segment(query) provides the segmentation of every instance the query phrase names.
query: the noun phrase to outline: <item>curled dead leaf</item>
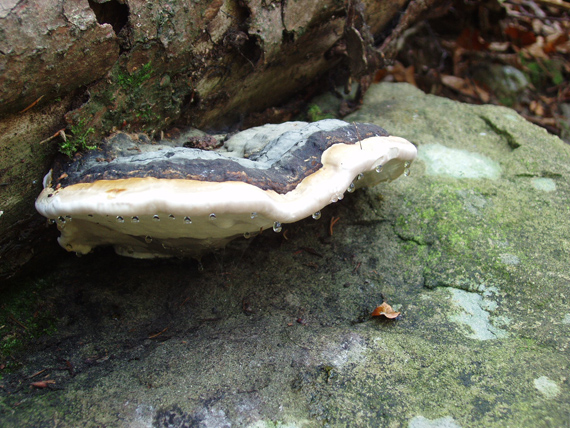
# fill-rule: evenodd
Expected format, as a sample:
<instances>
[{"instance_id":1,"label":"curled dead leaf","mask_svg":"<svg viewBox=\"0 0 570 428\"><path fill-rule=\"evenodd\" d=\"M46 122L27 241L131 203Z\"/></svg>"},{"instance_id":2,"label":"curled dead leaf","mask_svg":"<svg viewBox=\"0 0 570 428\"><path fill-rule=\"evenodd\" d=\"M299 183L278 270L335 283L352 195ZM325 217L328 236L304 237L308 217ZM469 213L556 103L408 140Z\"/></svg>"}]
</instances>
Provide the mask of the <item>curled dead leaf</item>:
<instances>
[{"instance_id":1,"label":"curled dead leaf","mask_svg":"<svg viewBox=\"0 0 570 428\"><path fill-rule=\"evenodd\" d=\"M383 316L390 319L394 319L400 316L401 313L399 312L394 311L392 307L388 304L385 302L379 306L375 308L371 315L374 316Z\"/></svg>"},{"instance_id":2,"label":"curled dead leaf","mask_svg":"<svg viewBox=\"0 0 570 428\"><path fill-rule=\"evenodd\" d=\"M40 381L34 382L30 384L32 387L39 388L47 388L50 384L54 384L56 383L55 380L43 380L45 381Z\"/></svg>"}]
</instances>

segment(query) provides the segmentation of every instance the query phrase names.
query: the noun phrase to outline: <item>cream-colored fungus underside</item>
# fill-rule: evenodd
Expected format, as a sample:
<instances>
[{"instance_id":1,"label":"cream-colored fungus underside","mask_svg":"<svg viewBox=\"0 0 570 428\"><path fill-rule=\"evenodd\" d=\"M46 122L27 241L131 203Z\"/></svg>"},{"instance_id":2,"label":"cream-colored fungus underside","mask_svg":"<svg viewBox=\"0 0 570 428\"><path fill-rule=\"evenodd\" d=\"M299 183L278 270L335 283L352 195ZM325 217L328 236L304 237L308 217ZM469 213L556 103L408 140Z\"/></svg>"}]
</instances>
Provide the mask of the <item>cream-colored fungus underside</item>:
<instances>
[{"instance_id":1,"label":"cream-colored fungus underside","mask_svg":"<svg viewBox=\"0 0 570 428\"><path fill-rule=\"evenodd\" d=\"M335 144L323 152L321 160L322 168L307 177L293 190L285 194L279 194L272 190L264 190L244 182L209 182L175 179L135 178L98 181L73 185L56 190L47 185L36 201L36 208L44 216L56 222L61 233L59 244L69 251L84 254L99 246L112 245L119 254L140 258L183 256L198 256L207 251L224 246L230 240L239 236L250 236L268 229L280 230L280 224L295 222L319 212L328 205L341 199L346 191L394 179L401 175L415 158L417 152L415 146L403 138L391 136L367 138L356 144Z\"/></svg>"}]
</instances>

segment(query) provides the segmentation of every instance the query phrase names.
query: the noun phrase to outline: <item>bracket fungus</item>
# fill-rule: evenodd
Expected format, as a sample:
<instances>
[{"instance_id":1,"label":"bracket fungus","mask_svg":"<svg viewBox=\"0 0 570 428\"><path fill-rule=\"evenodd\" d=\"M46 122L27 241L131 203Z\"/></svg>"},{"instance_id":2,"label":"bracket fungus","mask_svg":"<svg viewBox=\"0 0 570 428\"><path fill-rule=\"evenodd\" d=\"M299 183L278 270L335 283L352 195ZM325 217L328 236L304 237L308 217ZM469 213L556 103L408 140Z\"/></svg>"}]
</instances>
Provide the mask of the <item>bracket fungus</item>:
<instances>
[{"instance_id":1,"label":"bracket fungus","mask_svg":"<svg viewBox=\"0 0 570 428\"><path fill-rule=\"evenodd\" d=\"M391 136L382 128L369 124L352 124L338 120L325 120L313 123L291 122L248 129L229 138L219 150L211 151L183 147L184 138L152 144L146 136L118 133L105 140L99 149L84 154L69 162L56 164L44 179L44 189L36 201L36 209L58 227L61 233L58 241L63 248L81 254L89 253L94 247L110 245L121 255L139 258L199 256L205 252L221 247L238 236L248 237L267 229L280 231L282 224L294 222L310 216L317 218L324 207L343 198L344 192L351 192L360 187L394 179L404 173L416 156L416 147L403 138Z\"/></svg>"}]
</instances>

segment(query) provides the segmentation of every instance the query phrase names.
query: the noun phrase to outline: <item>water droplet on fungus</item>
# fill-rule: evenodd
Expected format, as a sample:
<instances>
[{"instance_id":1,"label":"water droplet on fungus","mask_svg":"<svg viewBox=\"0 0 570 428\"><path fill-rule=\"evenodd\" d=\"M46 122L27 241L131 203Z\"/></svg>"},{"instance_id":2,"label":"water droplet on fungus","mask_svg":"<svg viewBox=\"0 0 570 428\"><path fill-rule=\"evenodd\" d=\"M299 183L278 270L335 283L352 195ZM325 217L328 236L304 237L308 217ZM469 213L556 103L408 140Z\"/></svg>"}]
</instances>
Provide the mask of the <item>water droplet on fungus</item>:
<instances>
[{"instance_id":1,"label":"water droplet on fungus","mask_svg":"<svg viewBox=\"0 0 570 428\"><path fill-rule=\"evenodd\" d=\"M250 216L251 219L255 219L256 218L258 214L256 212L252 212Z\"/></svg>"},{"instance_id":2,"label":"water droplet on fungus","mask_svg":"<svg viewBox=\"0 0 570 428\"><path fill-rule=\"evenodd\" d=\"M282 228L281 222L275 221L273 225L273 228L274 232L281 232Z\"/></svg>"},{"instance_id":3,"label":"water droplet on fungus","mask_svg":"<svg viewBox=\"0 0 570 428\"><path fill-rule=\"evenodd\" d=\"M353 181L349 186L347 190L347 192L352 193L355 191L355 185Z\"/></svg>"},{"instance_id":4,"label":"water droplet on fungus","mask_svg":"<svg viewBox=\"0 0 570 428\"><path fill-rule=\"evenodd\" d=\"M191 224L192 222L191 218L187 216L184 219L184 223L187 224Z\"/></svg>"},{"instance_id":5,"label":"water droplet on fungus","mask_svg":"<svg viewBox=\"0 0 570 428\"><path fill-rule=\"evenodd\" d=\"M314 213L313 212L312 217L313 219L317 220L321 218L321 213L322 212L318 211Z\"/></svg>"},{"instance_id":6,"label":"water droplet on fungus","mask_svg":"<svg viewBox=\"0 0 570 428\"><path fill-rule=\"evenodd\" d=\"M145 238L144 238L146 243L150 244L152 241L152 237L150 236L145 236Z\"/></svg>"},{"instance_id":7,"label":"water droplet on fungus","mask_svg":"<svg viewBox=\"0 0 570 428\"><path fill-rule=\"evenodd\" d=\"M216 220L216 216L215 213L211 213L209 216L209 219L213 221L214 220Z\"/></svg>"},{"instance_id":8,"label":"water droplet on fungus","mask_svg":"<svg viewBox=\"0 0 570 428\"><path fill-rule=\"evenodd\" d=\"M124 223L124 218L121 216L117 216L116 218L117 222L122 223Z\"/></svg>"},{"instance_id":9,"label":"water droplet on fungus","mask_svg":"<svg viewBox=\"0 0 570 428\"><path fill-rule=\"evenodd\" d=\"M380 173L382 170L382 165L377 165L375 168L376 173Z\"/></svg>"},{"instance_id":10,"label":"water droplet on fungus","mask_svg":"<svg viewBox=\"0 0 570 428\"><path fill-rule=\"evenodd\" d=\"M139 223L139 221L140 221L138 216L135 216L131 217L131 222L134 223Z\"/></svg>"},{"instance_id":11,"label":"water droplet on fungus","mask_svg":"<svg viewBox=\"0 0 570 428\"><path fill-rule=\"evenodd\" d=\"M160 221L160 217L157 215L153 215L153 220L156 221Z\"/></svg>"},{"instance_id":12,"label":"water droplet on fungus","mask_svg":"<svg viewBox=\"0 0 570 428\"><path fill-rule=\"evenodd\" d=\"M175 220L175 216L171 214L169 215L169 219L174 220Z\"/></svg>"},{"instance_id":13,"label":"water droplet on fungus","mask_svg":"<svg viewBox=\"0 0 570 428\"><path fill-rule=\"evenodd\" d=\"M249 239L251 236L250 232L244 232L244 235L243 235L245 239Z\"/></svg>"}]
</instances>

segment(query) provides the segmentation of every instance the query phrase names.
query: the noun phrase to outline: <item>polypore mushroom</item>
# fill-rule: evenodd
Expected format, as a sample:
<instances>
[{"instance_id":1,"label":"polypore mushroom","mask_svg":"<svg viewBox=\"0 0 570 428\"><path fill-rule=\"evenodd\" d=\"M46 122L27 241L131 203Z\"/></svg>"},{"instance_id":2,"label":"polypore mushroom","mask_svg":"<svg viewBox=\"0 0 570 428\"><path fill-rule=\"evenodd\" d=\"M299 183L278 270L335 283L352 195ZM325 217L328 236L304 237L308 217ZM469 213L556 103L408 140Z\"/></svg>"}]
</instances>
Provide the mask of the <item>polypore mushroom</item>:
<instances>
[{"instance_id":1,"label":"polypore mushroom","mask_svg":"<svg viewBox=\"0 0 570 428\"><path fill-rule=\"evenodd\" d=\"M416 157L416 147L402 138L391 136L379 126L367 124L351 124L338 120L325 120L314 123L294 122L248 129L227 140L221 150L211 151L182 147L182 140L152 144L141 142L139 137L119 133L106 140L98 151L89 152L69 163L56 165L44 179L44 189L36 201L36 210L56 224L61 232L59 244L69 251L84 255L97 246L112 245L118 254L140 258L183 256L198 256L207 251L224 246L229 241L239 236L248 236L267 229L280 231L282 224L294 222L310 216L318 217L321 209L359 187L398 178Z\"/></svg>"}]
</instances>

